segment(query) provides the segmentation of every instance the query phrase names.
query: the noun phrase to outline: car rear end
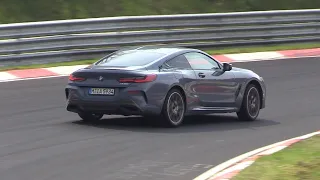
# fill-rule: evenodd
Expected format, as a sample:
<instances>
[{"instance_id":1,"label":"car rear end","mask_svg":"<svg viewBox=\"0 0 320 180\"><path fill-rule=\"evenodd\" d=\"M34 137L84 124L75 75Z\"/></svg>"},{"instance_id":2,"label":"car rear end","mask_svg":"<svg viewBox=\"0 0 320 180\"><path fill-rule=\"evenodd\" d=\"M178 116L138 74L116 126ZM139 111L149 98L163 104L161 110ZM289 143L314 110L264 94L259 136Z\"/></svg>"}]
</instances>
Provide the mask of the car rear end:
<instances>
[{"instance_id":1,"label":"car rear end","mask_svg":"<svg viewBox=\"0 0 320 180\"><path fill-rule=\"evenodd\" d=\"M154 88L157 78L157 72L148 71L144 66L156 61L165 55L165 54L148 51L139 51L131 50L129 51L119 51L104 58L91 66L91 67L79 70L70 75L68 84L65 90L67 101L67 110L75 113L84 112L106 114L137 115L156 114L160 113L161 105L153 100L152 93L158 91Z\"/></svg>"},{"instance_id":2,"label":"car rear end","mask_svg":"<svg viewBox=\"0 0 320 180\"><path fill-rule=\"evenodd\" d=\"M67 101L67 110L69 111L78 113L79 111L86 112L105 114L137 115L160 113L159 107L155 105L151 105L147 102L149 101L148 92L152 86L157 77L157 74L149 73L145 71L137 70L106 69L82 69L84 70L77 71L70 75L68 84L65 90Z\"/></svg>"}]
</instances>

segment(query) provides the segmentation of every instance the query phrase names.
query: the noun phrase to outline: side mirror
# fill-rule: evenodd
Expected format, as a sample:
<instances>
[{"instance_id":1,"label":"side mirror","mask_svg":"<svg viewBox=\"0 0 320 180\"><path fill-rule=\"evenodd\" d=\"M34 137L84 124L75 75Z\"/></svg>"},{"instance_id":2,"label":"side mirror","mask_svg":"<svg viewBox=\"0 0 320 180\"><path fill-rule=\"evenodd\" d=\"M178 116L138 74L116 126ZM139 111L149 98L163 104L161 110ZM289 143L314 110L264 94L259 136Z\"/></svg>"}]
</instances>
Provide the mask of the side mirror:
<instances>
[{"instance_id":1,"label":"side mirror","mask_svg":"<svg viewBox=\"0 0 320 180\"><path fill-rule=\"evenodd\" d=\"M228 63L223 63L223 71L228 71L232 70L232 65Z\"/></svg>"}]
</instances>

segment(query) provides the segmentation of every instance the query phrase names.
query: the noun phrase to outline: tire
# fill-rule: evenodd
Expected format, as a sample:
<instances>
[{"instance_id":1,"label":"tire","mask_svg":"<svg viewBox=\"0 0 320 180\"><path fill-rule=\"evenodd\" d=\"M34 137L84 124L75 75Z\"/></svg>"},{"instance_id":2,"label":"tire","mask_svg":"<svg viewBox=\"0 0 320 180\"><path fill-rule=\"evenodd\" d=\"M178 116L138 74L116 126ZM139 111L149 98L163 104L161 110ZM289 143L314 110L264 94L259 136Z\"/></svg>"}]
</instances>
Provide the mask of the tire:
<instances>
[{"instance_id":1,"label":"tire","mask_svg":"<svg viewBox=\"0 0 320 180\"><path fill-rule=\"evenodd\" d=\"M103 114L97 114L86 112L80 112L82 113L78 113L78 114L83 121L88 122L96 122L100 120L101 120L101 119L103 116Z\"/></svg>"},{"instance_id":2,"label":"tire","mask_svg":"<svg viewBox=\"0 0 320 180\"><path fill-rule=\"evenodd\" d=\"M181 92L177 89L173 89L169 91L165 99L162 110L161 117L161 121L165 126L170 127L176 127L180 126L183 122L185 114L186 108L185 101Z\"/></svg>"},{"instance_id":3,"label":"tire","mask_svg":"<svg viewBox=\"0 0 320 180\"><path fill-rule=\"evenodd\" d=\"M261 105L260 98L261 95L260 94L258 89L255 85L251 84L249 84L245 91L245 92L240 110L237 114L238 118L243 121L252 121L256 120L259 114Z\"/></svg>"}]
</instances>

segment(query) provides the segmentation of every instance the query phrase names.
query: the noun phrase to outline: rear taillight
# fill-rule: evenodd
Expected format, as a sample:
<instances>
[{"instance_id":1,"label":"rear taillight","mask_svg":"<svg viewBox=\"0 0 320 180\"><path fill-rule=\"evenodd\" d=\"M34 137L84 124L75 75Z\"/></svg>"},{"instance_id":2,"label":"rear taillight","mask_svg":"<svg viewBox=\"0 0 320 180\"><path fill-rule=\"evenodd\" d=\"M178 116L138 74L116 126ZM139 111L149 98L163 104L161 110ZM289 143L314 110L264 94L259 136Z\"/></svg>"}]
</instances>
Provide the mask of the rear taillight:
<instances>
[{"instance_id":1,"label":"rear taillight","mask_svg":"<svg viewBox=\"0 0 320 180\"><path fill-rule=\"evenodd\" d=\"M155 74L149 74L151 75L147 75L142 77L138 77L120 78L119 81L121 83L143 83L150 82L154 81L157 77L157 75Z\"/></svg>"},{"instance_id":2,"label":"rear taillight","mask_svg":"<svg viewBox=\"0 0 320 180\"><path fill-rule=\"evenodd\" d=\"M69 80L72 81L79 81L77 82L81 81L85 81L85 78L75 76L71 74L69 77Z\"/></svg>"}]
</instances>

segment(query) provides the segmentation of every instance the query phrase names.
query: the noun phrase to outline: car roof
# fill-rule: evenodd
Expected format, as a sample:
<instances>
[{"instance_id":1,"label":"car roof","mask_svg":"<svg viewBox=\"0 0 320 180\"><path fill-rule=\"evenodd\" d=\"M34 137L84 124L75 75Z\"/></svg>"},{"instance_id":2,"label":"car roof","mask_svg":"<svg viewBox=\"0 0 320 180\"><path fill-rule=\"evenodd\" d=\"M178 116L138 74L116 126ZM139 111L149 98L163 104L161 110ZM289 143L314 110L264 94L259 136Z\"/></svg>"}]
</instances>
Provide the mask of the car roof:
<instances>
[{"instance_id":1,"label":"car roof","mask_svg":"<svg viewBox=\"0 0 320 180\"><path fill-rule=\"evenodd\" d=\"M196 50L194 49L188 48L175 46L167 45L148 45L150 46L146 46L132 47L124 49L120 49L119 51L146 51L150 52L161 53L165 55L167 55L183 51L190 50Z\"/></svg>"}]
</instances>

